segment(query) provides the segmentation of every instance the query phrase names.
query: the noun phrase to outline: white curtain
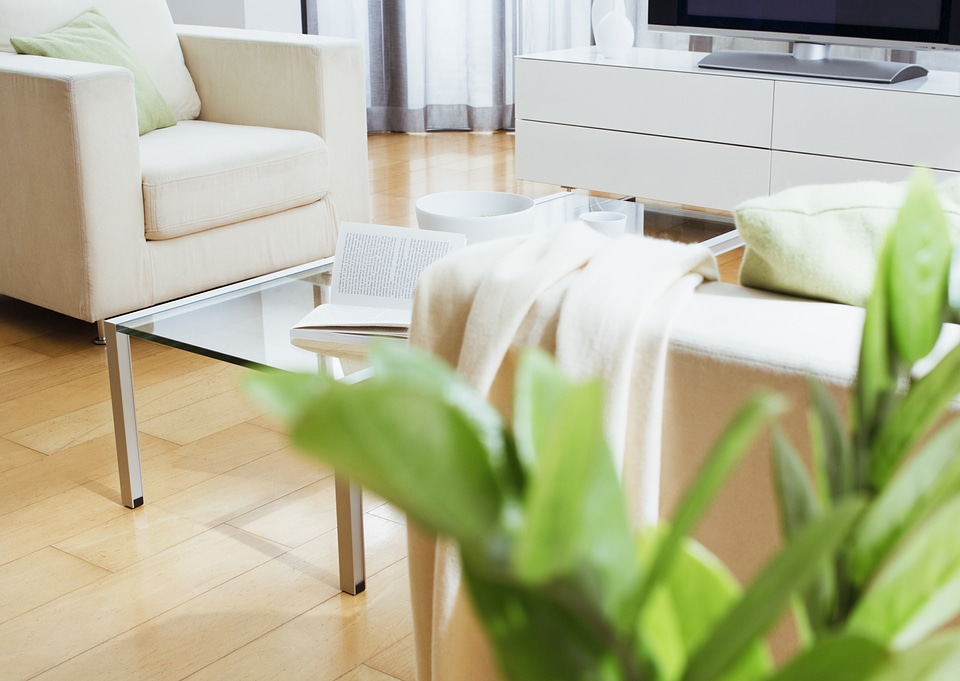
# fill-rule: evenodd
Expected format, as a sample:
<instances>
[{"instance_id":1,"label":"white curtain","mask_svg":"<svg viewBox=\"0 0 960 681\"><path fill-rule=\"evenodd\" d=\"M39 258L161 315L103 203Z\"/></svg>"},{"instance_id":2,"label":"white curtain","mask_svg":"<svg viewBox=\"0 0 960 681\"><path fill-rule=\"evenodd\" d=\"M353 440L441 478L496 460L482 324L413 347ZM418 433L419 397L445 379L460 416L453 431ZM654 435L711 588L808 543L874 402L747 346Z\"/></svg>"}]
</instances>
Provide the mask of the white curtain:
<instances>
[{"instance_id":1,"label":"white curtain","mask_svg":"<svg viewBox=\"0 0 960 681\"><path fill-rule=\"evenodd\" d=\"M309 32L358 38L366 44L368 61L368 130L373 131L421 131L441 129L493 130L513 127L513 57L519 54L590 45L593 39L590 24L591 0L310 0L307 7ZM645 6L645 1L627 0L631 13L636 3Z\"/></svg>"}]
</instances>

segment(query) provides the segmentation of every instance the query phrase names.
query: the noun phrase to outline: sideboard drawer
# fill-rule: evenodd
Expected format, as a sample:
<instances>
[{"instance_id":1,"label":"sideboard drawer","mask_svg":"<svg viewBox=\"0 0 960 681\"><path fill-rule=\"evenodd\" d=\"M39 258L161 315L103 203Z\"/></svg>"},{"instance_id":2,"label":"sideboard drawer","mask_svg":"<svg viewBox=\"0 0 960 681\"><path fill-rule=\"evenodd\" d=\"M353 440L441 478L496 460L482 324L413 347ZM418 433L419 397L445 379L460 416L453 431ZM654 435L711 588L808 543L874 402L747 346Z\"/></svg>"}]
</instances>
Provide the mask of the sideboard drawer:
<instances>
[{"instance_id":1,"label":"sideboard drawer","mask_svg":"<svg viewBox=\"0 0 960 681\"><path fill-rule=\"evenodd\" d=\"M949 121L960 122L960 97L898 89L832 84L827 85L795 82L777 82L775 95L773 149L826 156L905 165L918 165L960 172L960 135L943 133L953 125L943 125Z\"/></svg>"},{"instance_id":2,"label":"sideboard drawer","mask_svg":"<svg viewBox=\"0 0 960 681\"><path fill-rule=\"evenodd\" d=\"M516 61L516 110L518 119L556 122L579 126L769 148L772 134L773 80L623 67L607 64L576 63L522 58Z\"/></svg>"},{"instance_id":3,"label":"sideboard drawer","mask_svg":"<svg viewBox=\"0 0 960 681\"><path fill-rule=\"evenodd\" d=\"M518 177L535 177L540 182L601 191L697 207L729 211L739 202L768 193L770 157L769 150L605 130L518 120L516 140L516 172Z\"/></svg>"}]
</instances>

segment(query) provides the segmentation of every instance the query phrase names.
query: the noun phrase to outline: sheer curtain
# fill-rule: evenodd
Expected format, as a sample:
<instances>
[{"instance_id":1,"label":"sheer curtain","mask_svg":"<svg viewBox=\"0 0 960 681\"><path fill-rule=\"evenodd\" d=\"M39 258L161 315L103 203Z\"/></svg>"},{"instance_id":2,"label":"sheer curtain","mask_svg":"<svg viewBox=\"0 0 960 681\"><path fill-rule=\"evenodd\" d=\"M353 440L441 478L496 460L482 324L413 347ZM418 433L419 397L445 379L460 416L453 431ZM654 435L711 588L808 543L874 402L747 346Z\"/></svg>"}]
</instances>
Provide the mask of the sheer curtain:
<instances>
[{"instance_id":1,"label":"sheer curtain","mask_svg":"<svg viewBox=\"0 0 960 681\"><path fill-rule=\"evenodd\" d=\"M308 32L357 38L366 43L368 62L368 130L373 131L420 131L444 129L489 130L513 128L513 57L519 54L591 44L590 12L591 0L310 0L307 5Z\"/></svg>"}]
</instances>

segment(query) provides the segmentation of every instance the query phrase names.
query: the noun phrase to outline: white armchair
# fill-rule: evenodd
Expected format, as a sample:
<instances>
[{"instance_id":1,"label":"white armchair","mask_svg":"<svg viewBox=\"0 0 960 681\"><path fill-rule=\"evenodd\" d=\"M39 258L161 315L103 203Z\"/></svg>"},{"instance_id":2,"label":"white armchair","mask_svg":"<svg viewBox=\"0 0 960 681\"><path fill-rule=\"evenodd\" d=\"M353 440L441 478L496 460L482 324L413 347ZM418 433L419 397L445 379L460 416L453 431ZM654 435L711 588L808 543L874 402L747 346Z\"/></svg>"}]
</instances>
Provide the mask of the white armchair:
<instances>
[{"instance_id":1,"label":"white armchair","mask_svg":"<svg viewBox=\"0 0 960 681\"><path fill-rule=\"evenodd\" d=\"M333 254L338 219L367 221L369 210L363 53L359 43L344 39L239 30L176 26L180 49L201 103L198 119L172 105L178 124L139 136L131 72L116 66L0 52L0 233L0 293L90 322ZM162 26L140 26L133 32L174 27L163 0L103 0L96 4L136 52L138 47L123 29L139 21ZM0 0L0 45L25 26L3 25L34 9L33 0ZM52 4L89 5L85 0L58 0ZM162 76L153 78L162 93Z\"/></svg>"}]
</instances>

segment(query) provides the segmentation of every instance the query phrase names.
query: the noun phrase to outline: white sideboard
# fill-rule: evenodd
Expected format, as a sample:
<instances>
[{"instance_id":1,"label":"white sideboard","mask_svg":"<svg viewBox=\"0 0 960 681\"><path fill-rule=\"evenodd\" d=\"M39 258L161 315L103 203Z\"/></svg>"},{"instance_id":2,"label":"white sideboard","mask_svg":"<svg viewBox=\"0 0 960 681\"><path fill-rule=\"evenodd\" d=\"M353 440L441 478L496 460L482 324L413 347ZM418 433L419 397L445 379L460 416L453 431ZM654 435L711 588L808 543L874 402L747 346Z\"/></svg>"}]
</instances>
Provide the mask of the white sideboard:
<instances>
[{"instance_id":1,"label":"white sideboard","mask_svg":"<svg viewBox=\"0 0 960 681\"><path fill-rule=\"evenodd\" d=\"M801 184L875 179L889 181L905 179L915 165L928 166L944 177L960 171L960 72L932 72L925 78L888 85L702 70L696 64L703 54L634 47L622 61L602 59L594 47L520 56L516 61L516 175L521 179L619 194L689 206L729 211L741 201Z\"/></svg>"}]
</instances>

